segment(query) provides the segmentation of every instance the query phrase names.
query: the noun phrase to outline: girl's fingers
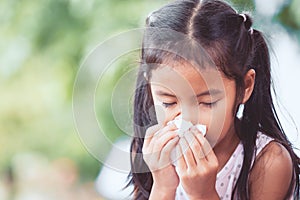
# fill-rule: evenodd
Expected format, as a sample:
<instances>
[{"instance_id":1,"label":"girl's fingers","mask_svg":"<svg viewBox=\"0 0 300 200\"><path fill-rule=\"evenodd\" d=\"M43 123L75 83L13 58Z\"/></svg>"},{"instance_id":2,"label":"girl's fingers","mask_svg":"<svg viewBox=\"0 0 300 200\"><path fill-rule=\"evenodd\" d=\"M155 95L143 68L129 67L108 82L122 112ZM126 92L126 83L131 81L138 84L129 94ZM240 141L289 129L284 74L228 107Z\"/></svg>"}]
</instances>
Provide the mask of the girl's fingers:
<instances>
[{"instance_id":1,"label":"girl's fingers","mask_svg":"<svg viewBox=\"0 0 300 200\"><path fill-rule=\"evenodd\" d=\"M169 131L165 133L159 137L155 138L153 138L152 142L151 140L150 147L152 143L153 146L152 151L153 153L158 152L160 152L170 140L176 138L174 137L178 137L178 133L175 131Z\"/></svg>"},{"instance_id":2,"label":"girl's fingers","mask_svg":"<svg viewBox=\"0 0 300 200\"><path fill-rule=\"evenodd\" d=\"M168 141L167 143L163 148L161 152L161 156L160 159L161 159L163 163L170 164L170 156L171 152L175 147L176 149L176 146L179 140L179 137L178 136Z\"/></svg>"},{"instance_id":3,"label":"girl's fingers","mask_svg":"<svg viewBox=\"0 0 300 200\"><path fill-rule=\"evenodd\" d=\"M153 144L156 142L153 142L153 140L156 136L160 135L161 132L165 133L165 132L169 130L173 130L173 127L171 126L162 127L161 123L156 125L152 126L147 129L146 132L144 140L143 149L145 152L152 152L153 148Z\"/></svg>"},{"instance_id":4,"label":"girl's fingers","mask_svg":"<svg viewBox=\"0 0 300 200\"><path fill-rule=\"evenodd\" d=\"M152 126L147 129L145 134L144 143L142 149L142 153L144 154L145 158L147 154L147 158L145 159L150 159L150 158L153 159L154 155L151 155L149 158L149 155L152 151L153 147L154 146L149 144L151 143L153 137L157 131L159 131L161 128L162 127L161 124L157 124L153 126Z\"/></svg>"},{"instance_id":5,"label":"girl's fingers","mask_svg":"<svg viewBox=\"0 0 300 200\"><path fill-rule=\"evenodd\" d=\"M194 168L196 165L196 161L194 157L193 153L190 147L189 146L188 142L187 142L185 137L182 137L179 142L180 148L181 146L181 151L183 152L183 156L185 161L188 168Z\"/></svg>"},{"instance_id":6,"label":"girl's fingers","mask_svg":"<svg viewBox=\"0 0 300 200\"><path fill-rule=\"evenodd\" d=\"M156 124L156 125L149 127L146 131L144 139L144 146L148 146L152 138L157 131L159 131L162 127L162 125L160 124Z\"/></svg>"},{"instance_id":7,"label":"girl's fingers","mask_svg":"<svg viewBox=\"0 0 300 200\"><path fill-rule=\"evenodd\" d=\"M196 138L199 142L201 146L202 151L205 157L208 161L216 161L217 159L211 146L207 140L201 133L197 128L193 127L192 129L191 127L191 132L193 132Z\"/></svg>"},{"instance_id":8,"label":"girl's fingers","mask_svg":"<svg viewBox=\"0 0 300 200\"><path fill-rule=\"evenodd\" d=\"M149 144L149 146L153 146L158 142L156 141L162 138L162 137L166 135L166 133L173 131L171 132L173 132L177 129L175 125L171 125L171 124L169 125L164 127L154 133Z\"/></svg>"},{"instance_id":9,"label":"girl's fingers","mask_svg":"<svg viewBox=\"0 0 300 200\"><path fill-rule=\"evenodd\" d=\"M184 158L183 153L181 150L181 149L180 145L178 145L174 148L176 148L176 163L179 169L179 173L181 171L186 171L187 167L186 162Z\"/></svg>"},{"instance_id":10,"label":"girl's fingers","mask_svg":"<svg viewBox=\"0 0 300 200\"><path fill-rule=\"evenodd\" d=\"M153 136L156 137L160 137L160 136L165 134L166 132L171 131L177 130L177 128L175 124L171 123L169 124L156 132Z\"/></svg>"},{"instance_id":11,"label":"girl's fingers","mask_svg":"<svg viewBox=\"0 0 300 200\"><path fill-rule=\"evenodd\" d=\"M188 142L189 146L191 149L195 160L197 164L201 162L200 161L201 159L205 159L205 154L203 152L202 146L201 144L196 137L196 135L192 132L190 132L186 134L185 137Z\"/></svg>"},{"instance_id":12,"label":"girl's fingers","mask_svg":"<svg viewBox=\"0 0 300 200\"><path fill-rule=\"evenodd\" d=\"M158 161L159 160L162 148L166 145L168 141L176 137L177 135L178 134L174 131L170 131L174 129L174 127L172 126L167 126L161 129L157 130L156 129L162 127L160 125L151 127L150 126L150 130L147 130L147 134L146 132L147 139L144 140L144 143L142 151L146 159L154 159ZM158 131L154 132L152 132L156 130Z\"/></svg>"}]
</instances>

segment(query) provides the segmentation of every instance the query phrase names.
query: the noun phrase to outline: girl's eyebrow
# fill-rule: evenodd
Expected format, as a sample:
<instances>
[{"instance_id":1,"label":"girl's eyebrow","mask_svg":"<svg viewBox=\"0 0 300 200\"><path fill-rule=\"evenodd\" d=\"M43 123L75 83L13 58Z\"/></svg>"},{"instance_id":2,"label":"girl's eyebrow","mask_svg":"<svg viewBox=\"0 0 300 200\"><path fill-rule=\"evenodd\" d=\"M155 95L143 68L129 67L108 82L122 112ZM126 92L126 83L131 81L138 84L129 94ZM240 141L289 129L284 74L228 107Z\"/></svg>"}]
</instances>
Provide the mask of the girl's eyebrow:
<instances>
[{"instance_id":1,"label":"girl's eyebrow","mask_svg":"<svg viewBox=\"0 0 300 200\"><path fill-rule=\"evenodd\" d=\"M157 96L158 95L161 96L173 97L177 98L175 97L177 96L172 94L159 90L155 92Z\"/></svg>"},{"instance_id":2,"label":"girl's eyebrow","mask_svg":"<svg viewBox=\"0 0 300 200\"><path fill-rule=\"evenodd\" d=\"M210 89L212 90L208 90L196 95L198 97L205 96L209 96L207 95L211 96L214 96L220 94L222 94L222 91L217 89Z\"/></svg>"},{"instance_id":3,"label":"girl's eyebrow","mask_svg":"<svg viewBox=\"0 0 300 200\"><path fill-rule=\"evenodd\" d=\"M207 96L214 96L219 94L223 94L221 93L223 92L217 89L210 89L212 90L208 90L203 92L196 95L196 97ZM177 96L172 94L159 90L155 92L157 94L155 95L163 96L172 97L177 98L175 97Z\"/></svg>"}]
</instances>

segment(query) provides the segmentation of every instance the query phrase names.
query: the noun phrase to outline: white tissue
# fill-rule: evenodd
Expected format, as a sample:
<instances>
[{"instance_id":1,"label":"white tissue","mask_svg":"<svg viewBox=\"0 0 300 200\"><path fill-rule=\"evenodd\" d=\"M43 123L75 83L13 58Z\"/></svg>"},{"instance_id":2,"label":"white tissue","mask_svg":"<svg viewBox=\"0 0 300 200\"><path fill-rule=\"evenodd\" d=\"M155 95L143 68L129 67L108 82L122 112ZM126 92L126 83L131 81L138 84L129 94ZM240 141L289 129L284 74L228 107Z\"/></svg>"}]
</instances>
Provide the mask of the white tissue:
<instances>
[{"instance_id":1,"label":"white tissue","mask_svg":"<svg viewBox=\"0 0 300 200\"><path fill-rule=\"evenodd\" d=\"M185 121L181 116L179 116L174 119L174 120L169 122L168 124L170 123L174 123L178 129L178 133L179 137L183 137L184 133L188 130L193 126L195 126L205 137L207 129L206 125L198 124L194 125L190 122L189 121ZM171 155L170 155L172 163L175 165L176 161L178 158L176 154L176 148L175 148L171 151Z\"/></svg>"},{"instance_id":2,"label":"white tissue","mask_svg":"<svg viewBox=\"0 0 300 200\"><path fill-rule=\"evenodd\" d=\"M177 131L179 136L179 137L183 137L183 134L193 126L194 126L190 121L187 121L181 118L183 117L179 116L177 117L172 121L168 122L168 124L170 123L174 123L178 129ZM196 124L195 127L203 134L204 137L206 134L206 125L198 124Z\"/></svg>"},{"instance_id":3,"label":"white tissue","mask_svg":"<svg viewBox=\"0 0 300 200\"><path fill-rule=\"evenodd\" d=\"M177 132L178 132L179 137L182 137L185 131L186 131L194 125L191 122L183 120L184 119L180 118L178 119L173 120L173 122L176 126L178 128Z\"/></svg>"},{"instance_id":4,"label":"white tissue","mask_svg":"<svg viewBox=\"0 0 300 200\"><path fill-rule=\"evenodd\" d=\"M196 127L203 135L204 137L206 134L206 129L207 129L206 125L198 124L194 126L196 126Z\"/></svg>"}]
</instances>

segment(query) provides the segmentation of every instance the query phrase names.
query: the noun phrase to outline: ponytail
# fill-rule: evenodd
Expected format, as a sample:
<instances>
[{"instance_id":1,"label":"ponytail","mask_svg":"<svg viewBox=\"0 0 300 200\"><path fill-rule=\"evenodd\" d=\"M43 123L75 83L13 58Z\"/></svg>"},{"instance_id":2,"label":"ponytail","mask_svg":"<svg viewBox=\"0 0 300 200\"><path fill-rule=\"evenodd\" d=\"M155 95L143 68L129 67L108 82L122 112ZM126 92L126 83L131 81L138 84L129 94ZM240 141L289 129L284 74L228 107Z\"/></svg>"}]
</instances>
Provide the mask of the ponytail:
<instances>
[{"instance_id":1,"label":"ponytail","mask_svg":"<svg viewBox=\"0 0 300 200\"><path fill-rule=\"evenodd\" d=\"M256 153L255 144L258 130L273 138L287 149L292 159L294 171L293 178L286 196L287 199L292 193L294 190L294 196L299 198L299 159L295 153L293 152L292 145L289 141L281 125L273 103L271 92L271 80L270 59L268 47L262 34L260 31L254 30L252 34L251 33L253 46L251 60L248 61L249 65L247 70L253 68L256 72L255 84L253 92L249 100L245 103L243 117L241 120L240 128L238 134L244 146L244 160L242 169L235 189L238 199L249 199L248 179L248 175L251 169L252 161ZM295 185L292 183L296 181Z\"/></svg>"},{"instance_id":2,"label":"ponytail","mask_svg":"<svg viewBox=\"0 0 300 200\"><path fill-rule=\"evenodd\" d=\"M134 200L145 200L149 198L153 182L152 175L148 167L144 161L142 153L142 148L144 141L145 133L147 128L155 124L156 124L155 112L153 106L153 101L150 92L150 87L148 82L145 77L145 72L142 66L140 69L138 76L135 94L134 105L134 132L135 134L132 141L130 149L131 153L131 157L130 161L131 165L131 172L129 175L129 179L131 175L131 179L128 185L133 183L134 187Z\"/></svg>"}]
</instances>

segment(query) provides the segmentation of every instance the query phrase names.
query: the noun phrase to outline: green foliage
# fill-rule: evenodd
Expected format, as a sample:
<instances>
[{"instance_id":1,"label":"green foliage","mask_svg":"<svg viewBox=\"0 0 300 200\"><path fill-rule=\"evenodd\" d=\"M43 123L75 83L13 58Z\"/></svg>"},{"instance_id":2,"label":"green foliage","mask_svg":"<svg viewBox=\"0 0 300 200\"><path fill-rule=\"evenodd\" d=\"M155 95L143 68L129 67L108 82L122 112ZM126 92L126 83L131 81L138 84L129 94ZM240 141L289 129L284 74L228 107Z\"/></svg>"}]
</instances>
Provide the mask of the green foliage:
<instances>
[{"instance_id":1,"label":"green foliage","mask_svg":"<svg viewBox=\"0 0 300 200\"><path fill-rule=\"evenodd\" d=\"M0 35L1 39L0 50L1 65L0 72L0 89L1 93L0 110L1 131L0 148L1 153L0 162L0 171L5 171L11 164L12 159L17 155L24 152L37 152L41 153L51 160L66 157L73 159L78 166L82 180L94 179L99 169L101 164L87 152L75 130L72 117L72 95L73 83L80 64L85 56L102 41L112 35L133 28L141 27L147 14L165 2L136 1L132 0L124 1L116 1L106 0L94 1L72 0L46 0L36 1L22 0L0 1ZM122 134L114 123L111 111L108 108L106 103L98 107L105 108L101 113L105 118L105 127L110 129L112 142ZM106 81L108 92L122 74L122 70ZM109 94L105 103L110 100Z\"/></svg>"},{"instance_id":2,"label":"green foliage","mask_svg":"<svg viewBox=\"0 0 300 200\"><path fill-rule=\"evenodd\" d=\"M239 13L243 12L244 11L253 11L255 9L255 5L253 0L231 0L230 3L231 1L232 5L236 8Z\"/></svg>"},{"instance_id":3,"label":"green foliage","mask_svg":"<svg viewBox=\"0 0 300 200\"><path fill-rule=\"evenodd\" d=\"M280 22L290 29L298 32L299 35L300 25L300 12L299 14L300 1L298 0L292 0L290 4L286 4L278 15L277 17Z\"/></svg>"}]
</instances>

